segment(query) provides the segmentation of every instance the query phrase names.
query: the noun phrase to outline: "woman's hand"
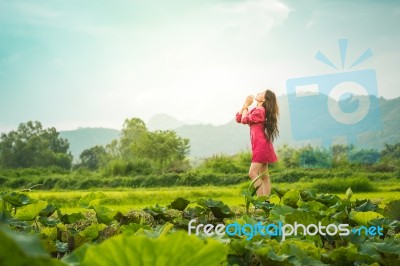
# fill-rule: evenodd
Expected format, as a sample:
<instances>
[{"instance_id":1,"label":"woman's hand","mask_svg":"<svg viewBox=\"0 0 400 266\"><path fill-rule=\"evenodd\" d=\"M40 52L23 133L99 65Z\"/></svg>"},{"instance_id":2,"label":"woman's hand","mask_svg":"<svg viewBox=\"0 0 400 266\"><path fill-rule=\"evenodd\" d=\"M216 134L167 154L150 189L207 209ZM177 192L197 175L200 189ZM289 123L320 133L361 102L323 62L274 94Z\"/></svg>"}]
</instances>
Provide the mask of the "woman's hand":
<instances>
[{"instance_id":1,"label":"woman's hand","mask_svg":"<svg viewBox=\"0 0 400 266\"><path fill-rule=\"evenodd\" d=\"M254 96L251 95L247 96L244 104L244 108L248 108L253 102L253 97Z\"/></svg>"}]
</instances>

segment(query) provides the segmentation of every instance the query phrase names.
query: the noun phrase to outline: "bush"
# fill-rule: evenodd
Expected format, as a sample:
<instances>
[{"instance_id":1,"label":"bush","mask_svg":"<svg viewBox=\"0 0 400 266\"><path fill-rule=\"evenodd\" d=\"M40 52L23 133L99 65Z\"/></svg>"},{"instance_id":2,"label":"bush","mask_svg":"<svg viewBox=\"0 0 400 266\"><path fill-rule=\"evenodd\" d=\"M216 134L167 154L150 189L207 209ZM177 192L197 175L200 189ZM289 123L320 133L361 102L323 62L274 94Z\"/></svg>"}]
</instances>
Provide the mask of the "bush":
<instances>
[{"instance_id":1,"label":"bush","mask_svg":"<svg viewBox=\"0 0 400 266\"><path fill-rule=\"evenodd\" d=\"M31 184L29 180L25 178L19 177L21 178L15 178L8 180L5 184L5 186L14 189L20 189L28 187Z\"/></svg>"},{"instance_id":2,"label":"bush","mask_svg":"<svg viewBox=\"0 0 400 266\"><path fill-rule=\"evenodd\" d=\"M296 170L286 170L276 174L271 174L272 180L278 182L282 182L293 183L299 181L301 178L306 177L306 173L304 173L304 171L300 169Z\"/></svg>"},{"instance_id":3,"label":"bush","mask_svg":"<svg viewBox=\"0 0 400 266\"><path fill-rule=\"evenodd\" d=\"M392 173L383 173L377 172L375 173L366 173L365 176L371 181L383 181L394 178Z\"/></svg>"},{"instance_id":4,"label":"bush","mask_svg":"<svg viewBox=\"0 0 400 266\"><path fill-rule=\"evenodd\" d=\"M2 186L8 179L5 177L0 176L0 185Z\"/></svg>"},{"instance_id":5,"label":"bush","mask_svg":"<svg viewBox=\"0 0 400 266\"><path fill-rule=\"evenodd\" d=\"M154 169L151 162L148 160L139 160L141 161L127 162L125 170L124 175L133 175L137 174L142 175L148 175L154 172Z\"/></svg>"},{"instance_id":6,"label":"bush","mask_svg":"<svg viewBox=\"0 0 400 266\"><path fill-rule=\"evenodd\" d=\"M298 163L300 167L307 168L325 168L332 167L332 156L330 151L325 149L314 148L310 146L305 147L301 148L298 154Z\"/></svg>"},{"instance_id":7,"label":"bush","mask_svg":"<svg viewBox=\"0 0 400 266\"><path fill-rule=\"evenodd\" d=\"M247 173L251 162L251 153L247 152L243 152L235 155L224 155L222 154L213 156L205 159L196 169L201 172L215 173L220 174L228 174L243 173Z\"/></svg>"},{"instance_id":8,"label":"bush","mask_svg":"<svg viewBox=\"0 0 400 266\"><path fill-rule=\"evenodd\" d=\"M314 188L321 192L330 193L345 193L349 186L353 192L367 192L376 191L376 189L372 182L367 178L357 177L359 178L334 178L326 180L315 180L312 186Z\"/></svg>"},{"instance_id":9,"label":"bush","mask_svg":"<svg viewBox=\"0 0 400 266\"><path fill-rule=\"evenodd\" d=\"M110 162L108 166L108 171L107 173L112 176L122 176L126 174L126 168L127 164L124 161L120 160L114 160Z\"/></svg>"},{"instance_id":10,"label":"bush","mask_svg":"<svg viewBox=\"0 0 400 266\"><path fill-rule=\"evenodd\" d=\"M55 184L54 188L61 189L77 189L79 188L78 183L78 179L68 178L60 178L56 184Z\"/></svg>"},{"instance_id":11,"label":"bush","mask_svg":"<svg viewBox=\"0 0 400 266\"><path fill-rule=\"evenodd\" d=\"M78 189L88 189L94 187L103 187L104 185L104 183L102 179L101 179L95 178L97 179L85 179L78 183Z\"/></svg>"}]
</instances>

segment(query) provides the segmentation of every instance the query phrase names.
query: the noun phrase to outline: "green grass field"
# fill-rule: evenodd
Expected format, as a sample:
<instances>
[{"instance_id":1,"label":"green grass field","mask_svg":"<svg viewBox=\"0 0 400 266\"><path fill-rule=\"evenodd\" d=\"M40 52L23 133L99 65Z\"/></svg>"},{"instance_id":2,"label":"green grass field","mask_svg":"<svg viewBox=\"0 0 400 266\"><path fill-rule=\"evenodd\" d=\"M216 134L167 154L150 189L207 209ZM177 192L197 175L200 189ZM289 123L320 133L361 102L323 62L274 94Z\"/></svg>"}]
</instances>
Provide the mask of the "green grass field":
<instances>
[{"instance_id":1,"label":"green grass field","mask_svg":"<svg viewBox=\"0 0 400 266\"><path fill-rule=\"evenodd\" d=\"M69 213L86 210L79 205L80 198L93 192L100 193L104 199L102 203L111 208L122 212L126 212L130 210L139 210L145 207L157 204L164 206L168 205L171 201L178 197L182 197L188 199L193 202L201 198L212 198L216 200L220 200L232 207L236 206L240 206L244 204L244 199L241 193L242 189L248 186L248 182L240 185L225 187L202 186L204 187L183 187L161 188L149 188L127 189L126 188L110 190L61 191L35 191L29 192L29 196L35 199L39 199L58 204L62 206L61 208L65 213ZM391 182L377 182L377 191L373 192L360 192L354 191L353 199L369 199L379 203L381 201L393 199L400 199L400 182L389 181ZM282 188L291 188L302 189L310 187L311 182L295 183L278 183L272 185ZM270 200L274 203L279 203L279 197L273 196ZM336 194L341 197L345 197L345 191Z\"/></svg>"},{"instance_id":2,"label":"green grass field","mask_svg":"<svg viewBox=\"0 0 400 266\"><path fill-rule=\"evenodd\" d=\"M243 265L251 265L245 259L263 250L273 247L292 260L300 254L301 259L292 265L320 265L319 260L327 265L342 265L344 258L347 265L353 265L357 259L363 259L363 265L376 265L370 263L379 261L379 265L398 265L399 259L396 247L400 244L399 239L398 220L400 193L400 181L393 179L376 182L360 179L355 183L335 178L322 183L318 180L292 183L273 183L276 193L289 189L297 190L287 192L280 203L278 195L272 194L271 202L279 205L262 204L264 198L252 200L252 204L246 209L244 196L240 195L243 190L248 193L249 182L227 187L207 186L198 187L140 188L102 189L58 191L54 190L26 192L28 196L10 191L2 193L3 220L7 222L6 227L25 232L36 232L35 236L14 233L15 240L10 240L10 235L0 229L0 239L9 247L6 256L18 259L23 250L32 249L20 247L20 243L33 243L31 239L37 236L37 243L51 243L41 249L53 258L73 255L65 260L78 258L90 265L95 261L107 260L108 251L112 251L112 259L124 261L115 264L125 264L129 257L143 261L148 257L158 256L153 252L149 255L142 250L158 250L171 245L173 251L168 251L168 256L178 250L189 248L201 250L203 246L189 247L195 243L204 243L187 233L188 225L193 219L204 224L214 223L233 224L253 224L259 221L274 223L278 221L306 223L315 225L321 220L333 224L340 223L357 228L368 223L381 223L382 229L391 227L383 233L384 239L372 237L363 241L353 241L338 238L328 246L320 246L321 238L307 239L304 232L286 239L271 239L272 235L264 237L242 230L244 238L215 238L209 250L214 250L217 245L224 247L240 248L245 253L235 254L216 252L226 257L237 256L238 261L244 260ZM278 254L274 253L263 253L262 261L272 261L274 265L281 261L282 254ZM152 207L157 204L165 207L178 196L191 200L190 207L200 205L200 208L189 208L186 201L176 201L174 205L168 208ZM309 187L324 191L338 191L316 198L305 191ZM352 183L353 195L350 203L345 193L348 185ZM87 250L81 253L80 245L88 242ZM134 256L126 257L127 251L138 251ZM339 251L347 250L345 256L336 257ZM354 202L358 199L368 199L373 202ZM295 203L300 199L299 192L303 201L302 205ZM372 254L363 253L359 254L359 250L366 250ZM215 201L219 200L227 204L230 208ZM332 193L338 195L342 200L332 197ZM28 198L38 199L43 201L32 201ZM14 207L25 203L29 204L21 207ZM338 263L326 264L327 260ZM20 266L24 263L13 263ZM48 214L56 210L56 214ZM201 253L200 260L205 256ZM29 258L29 262L36 258Z\"/></svg>"}]
</instances>

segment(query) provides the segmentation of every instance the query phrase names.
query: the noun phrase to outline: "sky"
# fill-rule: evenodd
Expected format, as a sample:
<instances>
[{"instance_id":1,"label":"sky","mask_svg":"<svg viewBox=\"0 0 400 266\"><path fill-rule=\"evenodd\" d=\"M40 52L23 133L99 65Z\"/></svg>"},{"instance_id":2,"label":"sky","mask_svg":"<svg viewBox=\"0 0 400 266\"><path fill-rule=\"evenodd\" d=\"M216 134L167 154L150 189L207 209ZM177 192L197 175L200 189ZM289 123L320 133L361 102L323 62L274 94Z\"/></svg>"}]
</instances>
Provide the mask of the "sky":
<instances>
[{"instance_id":1,"label":"sky","mask_svg":"<svg viewBox=\"0 0 400 266\"><path fill-rule=\"evenodd\" d=\"M0 0L0 133L17 128L18 124L32 120L40 121L44 127L55 127L59 130L69 130L81 127L104 127L121 129L125 119L137 117L147 122L155 114L166 113L180 120L218 125L231 121L247 96L271 88L278 96L286 93L286 83L288 79L349 71L349 65L369 48L374 55L350 70L355 71L373 68L376 72L379 95L389 99L400 97L400 81L397 76L400 62L400 1L390 1L232 0L172 0L166 1L144 0L34 0ZM342 67L338 44L339 39L348 39L346 64ZM315 59L318 50L340 68L334 69Z\"/></svg>"}]
</instances>

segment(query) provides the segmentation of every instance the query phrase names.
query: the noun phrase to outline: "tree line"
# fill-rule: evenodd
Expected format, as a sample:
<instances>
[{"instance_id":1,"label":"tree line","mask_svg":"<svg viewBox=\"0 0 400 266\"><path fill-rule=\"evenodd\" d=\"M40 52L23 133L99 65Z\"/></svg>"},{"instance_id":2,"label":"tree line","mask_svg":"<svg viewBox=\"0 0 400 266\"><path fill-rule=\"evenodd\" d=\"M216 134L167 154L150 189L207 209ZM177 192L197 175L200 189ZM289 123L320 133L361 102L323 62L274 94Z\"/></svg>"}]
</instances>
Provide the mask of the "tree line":
<instances>
[{"instance_id":1,"label":"tree line","mask_svg":"<svg viewBox=\"0 0 400 266\"><path fill-rule=\"evenodd\" d=\"M174 131L166 130L149 131L143 121L139 118L125 119L119 140L114 140L106 146L97 146L84 150L80 155L80 163L73 165L73 157L70 152L68 140L60 137L59 133L54 127L45 129L39 121L30 121L26 123L21 123L16 130L1 134L0 141L0 167L7 169L24 168L39 168L54 167L66 170L84 168L92 171L102 169L113 175L125 174L133 171L140 172L165 171L171 169L179 170L184 165L189 165L185 160L190 148L188 139L179 137Z\"/></svg>"},{"instance_id":2,"label":"tree line","mask_svg":"<svg viewBox=\"0 0 400 266\"><path fill-rule=\"evenodd\" d=\"M21 123L16 130L1 134L0 141L0 168L5 169L34 168L55 168L63 170L68 170L101 172L105 176L120 176L143 175L171 172L179 173L188 171L192 168L187 158L190 148L189 139L178 137L175 131L167 130L149 131L143 121L138 118L125 119L120 137L105 146L95 146L85 150L80 154L78 163L73 164L73 157L69 149L69 143L67 139L62 138L54 127L45 129L39 121L30 121L26 123ZM386 144L381 151L358 148L353 145L335 145L327 149L308 146L297 148L284 145L278 149L279 165L284 168L318 168L345 167L351 165L379 165L389 171L395 171L400 163L400 143L395 144ZM197 168L204 172L229 173L246 172L252 155L248 152L234 156L216 155L205 159Z\"/></svg>"}]
</instances>

